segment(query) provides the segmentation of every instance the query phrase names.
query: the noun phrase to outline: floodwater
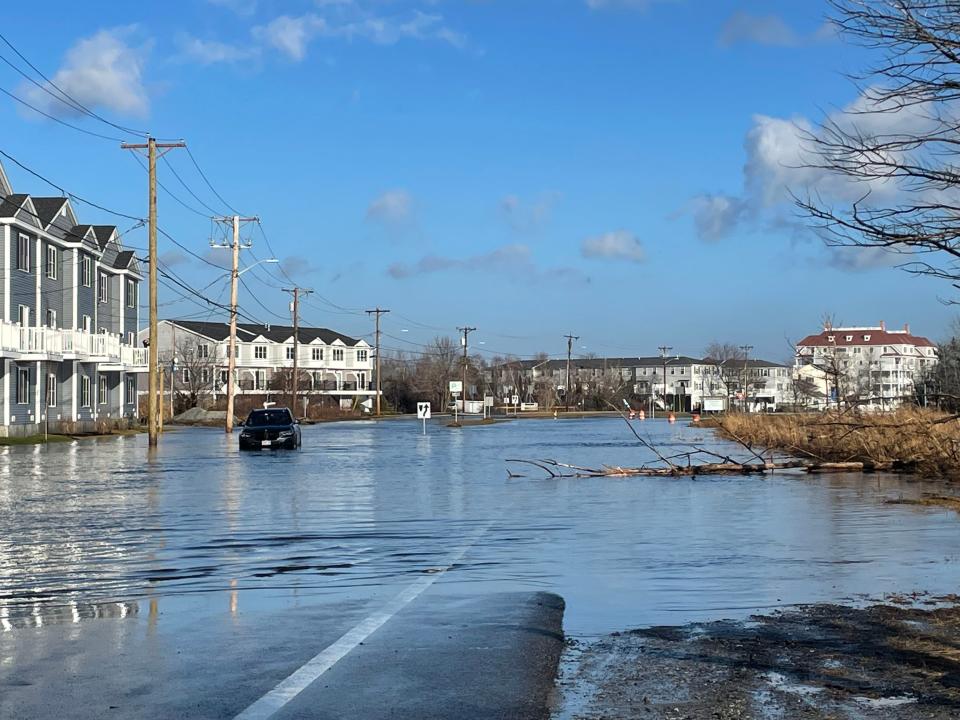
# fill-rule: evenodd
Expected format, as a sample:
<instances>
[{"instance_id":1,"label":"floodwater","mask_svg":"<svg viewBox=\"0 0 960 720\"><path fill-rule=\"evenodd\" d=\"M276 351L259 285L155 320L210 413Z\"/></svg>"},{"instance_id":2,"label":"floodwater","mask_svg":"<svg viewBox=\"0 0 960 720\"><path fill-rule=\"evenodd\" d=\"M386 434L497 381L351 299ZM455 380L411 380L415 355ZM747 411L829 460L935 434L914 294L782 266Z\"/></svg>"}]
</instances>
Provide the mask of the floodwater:
<instances>
[{"instance_id":1,"label":"floodwater","mask_svg":"<svg viewBox=\"0 0 960 720\"><path fill-rule=\"evenodd\" d=\"M458 430L412 421L336 423L303 428L303 450L239 454L235 440L216 430L180 430L165 434L156 456L148 457L144 436L4 449L0 453L0 632L21 626L140 612L146 601L167 611L164 622L173 623L181 610L275 609L304 604L387 597L465 548L461 558L439 583L449 593L477 594L521 590L550 590L566 598L565 628L572 635L588 636L633 627L745 616L755 611L798 603L847 600L896 592L954 593L960 579L960 525L953 511L883 504L885 499L920 495L926 484L890 475L812 476L785 473L767 477L592 479L549 479L534 467L513 467L527 477L507 477L506 458L551 458L580 465L640 464L651 459L618 418L581 420L528 420ZM710 431L655 420L637 426L659 447L677 453L694 444L744 456L736 447L717 441Z\"/></svg>"}]
</instances>

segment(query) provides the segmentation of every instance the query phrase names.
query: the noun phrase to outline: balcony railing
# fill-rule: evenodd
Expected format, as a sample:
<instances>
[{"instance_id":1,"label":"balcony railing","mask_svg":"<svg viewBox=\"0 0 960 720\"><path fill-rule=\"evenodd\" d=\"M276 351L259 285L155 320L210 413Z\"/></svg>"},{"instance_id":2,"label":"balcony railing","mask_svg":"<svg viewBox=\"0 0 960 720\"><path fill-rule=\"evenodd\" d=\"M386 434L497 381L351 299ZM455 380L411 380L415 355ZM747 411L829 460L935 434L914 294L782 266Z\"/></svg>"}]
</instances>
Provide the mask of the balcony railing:
<instances>
[{"instance_id":1,"label":"balcony railing","mask_svg":"<svg viewBox=\"0 0 960 720\"><path fill-rule=\"evenodd\" d=\"M131 366L145 366L147 362L146 349L134 347L122 344L118 335L94 334L78 330L63 330L44 327L23 327L18 324L0 321L0 352L6 352L29 355L64 356L74 359L116 363Z\"/></svg>"}]
</instances>

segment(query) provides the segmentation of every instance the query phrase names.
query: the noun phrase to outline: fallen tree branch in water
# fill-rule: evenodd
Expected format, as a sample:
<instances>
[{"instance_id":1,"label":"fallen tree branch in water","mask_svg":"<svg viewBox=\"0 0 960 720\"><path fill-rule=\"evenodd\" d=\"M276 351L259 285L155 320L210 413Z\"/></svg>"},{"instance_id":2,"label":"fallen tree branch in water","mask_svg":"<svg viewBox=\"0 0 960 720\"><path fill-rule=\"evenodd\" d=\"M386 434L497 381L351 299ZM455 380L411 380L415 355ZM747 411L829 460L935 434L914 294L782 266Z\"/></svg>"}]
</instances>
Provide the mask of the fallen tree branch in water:
<instances>
[{"instance_id":1,"label":"fallen tree branch in water","mask_svg":"<svg viewBox=\"0 0 960 720\"><path fill-rule=\"evenodd\" d=\"M839 468L819 470L823 465L810 463L800 460L790 460L778 462L749 463L725 462L690 464L686 466L672 465L668 467L640 467L602 466L598 468L582 467L559 462L551 459L506 459L507 463L527 464L543 470L550 479L567 478L597 478L601 477L614 478L639 477L694 477L700 475L733 475L758 474L785 469L805 469L809 472L822 471L843 471ZM508 469L511 477L523 477L513 473Z\"/></svg>"}]
</instances>

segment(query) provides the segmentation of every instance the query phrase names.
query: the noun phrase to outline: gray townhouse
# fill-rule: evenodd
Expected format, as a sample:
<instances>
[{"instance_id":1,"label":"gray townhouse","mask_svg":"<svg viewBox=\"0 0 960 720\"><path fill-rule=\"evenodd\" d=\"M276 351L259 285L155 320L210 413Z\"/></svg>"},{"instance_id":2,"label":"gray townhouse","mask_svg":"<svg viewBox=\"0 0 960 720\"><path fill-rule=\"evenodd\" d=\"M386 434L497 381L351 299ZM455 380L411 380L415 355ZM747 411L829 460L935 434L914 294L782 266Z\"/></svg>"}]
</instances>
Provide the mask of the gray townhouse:
<instances>
[{"instance_id":1,"label":"gray townhouse","mask_svg":"<svg viewBox=\"0 0 960 720\"><path fill-rule=\"evenodd\" d=\"M41 432L90 432L124 425L136 415L137 375L147 370L146 351L137 347L141 271L133 252L123 247L122 239L114 226L80 224L68 197L38 197L14 192L0 164L0 276L3 282L0 309L0 384L3 396L0 411L0 436L23 436Z\"/></svg>"}]
</instances>

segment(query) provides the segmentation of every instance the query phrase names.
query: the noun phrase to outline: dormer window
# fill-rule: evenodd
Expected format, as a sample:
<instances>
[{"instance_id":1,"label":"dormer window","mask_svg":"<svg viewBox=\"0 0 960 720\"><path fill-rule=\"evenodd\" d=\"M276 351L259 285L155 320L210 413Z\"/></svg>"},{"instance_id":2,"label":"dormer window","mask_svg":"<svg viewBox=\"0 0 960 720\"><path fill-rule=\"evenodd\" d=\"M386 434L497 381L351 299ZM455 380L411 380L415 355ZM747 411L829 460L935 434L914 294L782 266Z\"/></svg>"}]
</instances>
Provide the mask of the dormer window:
<instances>
[{"instance_id":1,"label":"dormer window","mask_svg":"<svg viewBox=\"0 0 960 720\"><path fill-rule=\"evenodd\" d=\"M845 336L845 341L848 342L852 342L853 338L853 336L852 335L849 335Z\"/></svg>"},{"instance_id":2,"label":"dormer window","mask_svg":"<svg viewBox=\"0 0 960 720\"><path fill-rule=\"evenodd\" d=\"M831 335L829 335L828 337L827 335L827 340L832 343L835 342L835 336Z\"/></svg>"},{"instance_id":3,"label":"dormer window","mask_svg":"<svg viewBox=\"0 0 960 720\"><path fill-rule=\"evenodd\" d=\"M863 334L863 339L865 342L869 342L871 338L871 335L865 334L864 336Z\"/></svg>"}]
</instances>

